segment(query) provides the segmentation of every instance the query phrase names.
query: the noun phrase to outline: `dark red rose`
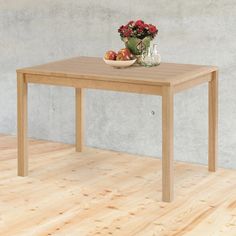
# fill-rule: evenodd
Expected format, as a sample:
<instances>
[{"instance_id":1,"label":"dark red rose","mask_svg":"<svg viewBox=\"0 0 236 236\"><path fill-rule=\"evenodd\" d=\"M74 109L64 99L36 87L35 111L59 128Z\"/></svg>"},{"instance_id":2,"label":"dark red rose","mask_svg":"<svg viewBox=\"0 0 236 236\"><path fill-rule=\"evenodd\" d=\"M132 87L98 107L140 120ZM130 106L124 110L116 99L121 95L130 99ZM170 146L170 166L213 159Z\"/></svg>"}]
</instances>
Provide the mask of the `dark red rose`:
<instances>
[{"instance_id":1,"label":"dark red rose","mask_svg":"<svg viewBox=\"0 0 236 236\"><path fill-rule=\"evenodd\" d=\"M125 26L123 24L118 30L118 31L120 34L123 30Z\"/></svg>"},{"instance_id":2,"label":"dark red rose","mask_svg":"<svg viewBox=\"0 0 236 236\"><path fill-rule=\"evenodd\" d=\"M149 32L153 34L157 32L157 28L153 25L150 24L149 27Z\"/></svg>"},{"instance_id":3,"label":"dark red rose","mask_svg":"<svg viewBox=\"0 0 236 236\"><path fill-rule=\"evenodd\" d=\"M124 37L130 37L132 34L132 30L130 29L125 29L123 33L124 35Z\"/></svg>"},{"instance_id":4,"label":"dark red rose","mask_svg":"<svg viewBox=\"0 0 236 236\"><path fill-rule=\"evenodd\" d=\"M126 25L133 25L134 23L134 21L133 20L129 21L130 22Z\"/></svg>"},{"instance_id":5,"label":"dark red rose","mask_svg":"<svg viewBox=\"0 0 236 236\"><path fill-rule=\"evenodd\" d=\"M137 32L139 33L143 33L143 29L142 28L138 28Z\"/></svg>"},{"instance_id":6,"label":"dark red rose","mask_svg":"<svg viewBox=\"0 0 236 236\"><path fill-rule=\"evenodd\" d=\"M129 29L127 25L125 26L123 26L121 30L121 33L125 34L123 33L125 32Z\"/></svg>"},{"instance_id":7,"label":"dark red rose","mask_svg":"<svg viewBox=\"0 0 236 236\"><path fill-rule=\"evenodd\" d=\"M145 23L141 20L137 20L135 23L135 26L142 28L143 28L144 24Z\"/></svg>"}]
</instances>

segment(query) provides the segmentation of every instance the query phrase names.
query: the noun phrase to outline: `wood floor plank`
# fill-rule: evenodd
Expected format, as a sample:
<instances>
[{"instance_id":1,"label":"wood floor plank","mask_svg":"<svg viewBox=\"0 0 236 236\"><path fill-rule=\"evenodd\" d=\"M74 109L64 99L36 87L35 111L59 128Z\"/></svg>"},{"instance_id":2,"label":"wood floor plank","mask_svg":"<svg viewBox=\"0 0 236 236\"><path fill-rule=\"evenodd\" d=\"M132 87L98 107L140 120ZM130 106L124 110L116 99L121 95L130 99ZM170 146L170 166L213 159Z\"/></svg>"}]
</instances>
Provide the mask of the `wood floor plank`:
<instances>
[{"instance_id":1,"label":"wood floor plank","mask_svg":"<svg viewBox=\"0 0 236 236\"><path fill-rule=\"evenodd\" d=\"M29 144L30 176L24 178L16 176L16 137L0 135L0 235L9 236L48 236L52 235L67 236L108 236L112 235L119 236L192 236L236 236L236 171L232 170L220 169L215 173L209 173L206 166L195 165L183 163L175 163L176 191L177 198L171 203L163 203L161 197L161 161L157 159L97 149L86 148L83 153L77 153L73 145L44 141L30 140Z\"/></svg>"}]
</instances>

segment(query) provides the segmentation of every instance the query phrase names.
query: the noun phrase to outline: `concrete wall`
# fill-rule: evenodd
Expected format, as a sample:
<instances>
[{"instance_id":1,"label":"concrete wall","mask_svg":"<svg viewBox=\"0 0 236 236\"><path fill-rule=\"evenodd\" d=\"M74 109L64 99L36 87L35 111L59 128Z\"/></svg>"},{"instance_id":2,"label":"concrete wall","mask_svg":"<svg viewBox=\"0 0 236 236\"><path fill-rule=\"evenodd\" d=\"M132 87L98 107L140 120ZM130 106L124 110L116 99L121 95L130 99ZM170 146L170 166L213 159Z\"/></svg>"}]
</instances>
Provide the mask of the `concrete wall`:
<instances>
[{"instance_id":1,"label":"concrete wall","mask_svg":"<svg viewBox=\"0 0 236 236\"><path fill-rule=\"evenodd\" d=\"M236 5L234 0L201 0L197 1L189 0L176 1L166 0L153 1L149 0L141 1L122 0L118 1L103 0L99 1L91 0L42 0L38 1L30 0L0 0L0 133L16 134L16 90L15 69L69 57L80 55L102 56L107 49L117 49L124 47L117 32L117 28L131 19L141 18L148 22L158 25L159 29L159 35L157 40L164 61L174 62L218 65L220 69L220 106L219 129L219 158L221 166L236 168L236 77L236 40L235 21ZM89 90L86 93L86 144L92 146L154 156L161 156L161 101L160 97ZM30 137L74 143L74 89L33 85L29 90L29 133ZM175 96L175 159L185 161L207 163L207 86L204 85Z\"/></svg>"}]
</instances>

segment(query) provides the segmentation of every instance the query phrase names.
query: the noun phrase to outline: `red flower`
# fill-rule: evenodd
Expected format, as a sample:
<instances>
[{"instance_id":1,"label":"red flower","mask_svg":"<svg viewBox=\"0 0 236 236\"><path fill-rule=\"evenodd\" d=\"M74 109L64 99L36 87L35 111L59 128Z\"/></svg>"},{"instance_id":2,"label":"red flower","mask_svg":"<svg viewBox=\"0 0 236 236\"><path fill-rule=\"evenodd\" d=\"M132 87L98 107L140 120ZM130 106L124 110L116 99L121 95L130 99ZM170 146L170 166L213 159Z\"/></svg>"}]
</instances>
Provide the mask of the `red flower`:
<instances>
[{"instance_id":1,"label":"red flower","mask_svg":"<svg viewBox=\"0 0 236 236\"><path fill-rule=\"evenodd\" d=\"M138 28L137 32L139 33L143 33L143 29L142 28Z\"/></svg>"},{"instance_id":2,"label":"red flower","mask_svg":"<svg viewBox=\"0 0 236 236\"><path fill-rule=\"evenodd\" d=\"M125 26L123 24L118 30L118 31L120 34L123 30Z\"/></svg>"},{"instance_id":3,"label":"red flower","mask_svg":"<svg viewBox=\"0 0 236 236\"><path fill-rule=\"evenodd\" d=\"M144 28L144 22L142 20L138 20L135 22L135 26L142 28Z\"/></svg>"},{"instance_id":4,"label":"red flower","mask_svg":"<svg viewBox=\"0 0 236 236\"><path fill-rule=\"evenodd\" d=\"M130 22L126 25L131 25L132 26L135 22L133 20L129 21Z\"/></svg>"},{"instance_id":5,"label":"red flower","mask_svg":"<svg viewBox=\"0 0 236 236\"><path fill-rule=\"evenodd\" d=\"M157 28L153 25L150 24L149 27L149 32L153 34L157 32Z\"/></svg>"},{"instance_id":6,"label":"red flower","mask_svg":"<svg viewBox=\"0 0 236 236\"><path fill-rule=\"evenodd\" d=\"M132 30L130 29L125 29L123 32L124 37L130 37L132 34Z\"/></svg>"}]
</instances>

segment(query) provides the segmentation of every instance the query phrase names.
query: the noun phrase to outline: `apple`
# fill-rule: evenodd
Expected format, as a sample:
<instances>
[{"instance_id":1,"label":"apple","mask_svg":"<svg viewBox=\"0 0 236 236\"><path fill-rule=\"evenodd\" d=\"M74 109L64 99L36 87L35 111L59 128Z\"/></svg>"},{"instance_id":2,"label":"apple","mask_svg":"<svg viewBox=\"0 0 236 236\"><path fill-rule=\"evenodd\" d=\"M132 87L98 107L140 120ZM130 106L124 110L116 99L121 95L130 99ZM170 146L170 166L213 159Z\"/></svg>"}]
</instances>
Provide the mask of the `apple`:
<instances>
[{"instance_id":1,"label":"apple","mask_svg":"<svg viewBox=\"0 0 236 236\"><path fill-rule=\"evenodd\" d=\"M116 52L109 50L111 51L107 51L104 56L104 59L109 60L116 60L117 54Z\"/></svg>"},{"instance_id":2,"label":"apple","mask_svg":"<svg viewBox=\"0 0 236 236\"><path fill-rule=\"evenodd\" d=\"M118 52L117 55L116 60L120 61L125 60L125 59L122 53L120 52Z\"/></svg>"},{"instance_id":3,"label":"apple","mask_svg":"<svg viewBox=\"0 0 236 236\"><path fill-rule=\"evenodd\" d=\"M133 55L128 48L124 48L120 50L119 51L117 54L116 60L131 60L133 59Z\"/></svg>"}]
</instances>

